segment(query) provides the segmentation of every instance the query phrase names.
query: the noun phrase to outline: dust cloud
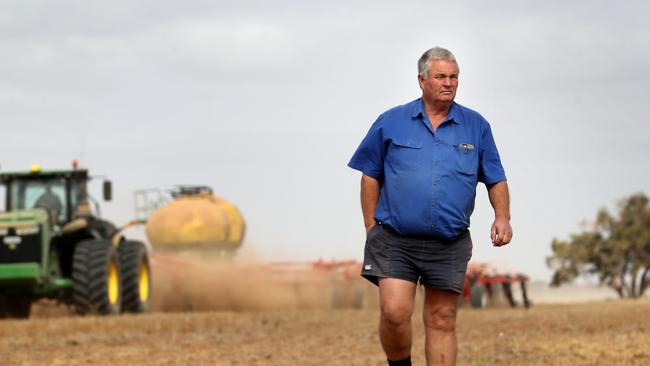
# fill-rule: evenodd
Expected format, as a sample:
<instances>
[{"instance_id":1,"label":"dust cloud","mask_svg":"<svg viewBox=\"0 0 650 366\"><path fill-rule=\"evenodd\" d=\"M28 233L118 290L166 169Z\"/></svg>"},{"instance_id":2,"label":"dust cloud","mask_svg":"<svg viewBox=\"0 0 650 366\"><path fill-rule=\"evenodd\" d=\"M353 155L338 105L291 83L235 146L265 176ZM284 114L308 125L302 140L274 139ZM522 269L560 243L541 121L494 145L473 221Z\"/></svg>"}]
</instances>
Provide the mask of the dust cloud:
<instances>
[{"instance_id":1,"label":"dust cloud","mask_svg":"<svg viewBox=\"0 0 650 366\"><path fill-rule=\"evenodd\" d=\"M376 291L359 276L356 266L323 268L309 263L269 263L257 262L250 257L242 263L204 255L154 255L152 259L153 291L151 311L156 312L217 311L258 311L278 309L309 309L347 307L364 307L373 301L373 295Z\"/></svg>"},{"instance_id":2,"label":"dust cloud","mask_svg":"<svg viewBox=\"0 0 650 366\"><path fill-rule=\"evenodd\" d=\"M378 293L375 287L359 276L359 264L355 262L271 263L260 261L251 251L242 257L239 253L235 259L227 259L209 252L187 252L161 253L157 252L150 257L152 280L150 312L234 311L232 312L299 309L361 308L378 305ZM75 315L74 308L52 300L42 299L32 305L31 318L55 318Z\"/></svg>"}]
</instances>

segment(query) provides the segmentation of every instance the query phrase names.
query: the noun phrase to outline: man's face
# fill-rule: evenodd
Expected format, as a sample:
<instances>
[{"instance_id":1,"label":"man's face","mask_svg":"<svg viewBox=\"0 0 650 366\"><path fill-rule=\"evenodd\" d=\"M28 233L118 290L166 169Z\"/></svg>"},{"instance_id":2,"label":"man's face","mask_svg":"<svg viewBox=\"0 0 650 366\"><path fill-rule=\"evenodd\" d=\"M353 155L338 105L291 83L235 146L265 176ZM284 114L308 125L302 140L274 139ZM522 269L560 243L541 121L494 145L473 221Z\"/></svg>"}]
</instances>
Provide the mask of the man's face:
<instances>
[{"instance_id":1,"label":"man's face","mask_svg":"<svg viewBox=\"0 0 650 366\"><path fill-rule=\"evenodd\" d=\"M458 80L459 68L455 61L441 60L433 60L429 69L426 80L424 75L418 75L419 85L423 92L423 98L430 103L451 103L455 97L458 84Z\"/></svg>"}]
</instances>

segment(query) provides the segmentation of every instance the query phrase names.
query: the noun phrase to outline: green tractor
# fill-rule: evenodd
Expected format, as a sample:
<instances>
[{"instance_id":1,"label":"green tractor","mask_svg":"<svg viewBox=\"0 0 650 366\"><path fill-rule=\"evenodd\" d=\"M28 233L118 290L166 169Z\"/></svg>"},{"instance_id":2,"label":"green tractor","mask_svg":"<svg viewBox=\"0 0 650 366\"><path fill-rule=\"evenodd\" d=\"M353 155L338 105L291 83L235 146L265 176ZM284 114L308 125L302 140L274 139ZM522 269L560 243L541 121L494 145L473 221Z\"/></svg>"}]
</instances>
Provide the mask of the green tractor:
<instances>
[{"instance_id":1,"label":"green tractor","mask_svg":"<svg viewBox=\"0 0 650 366\"><path fill-rule=\"evenodd\" d=\"M0 173L0 182L6 189L5 212L0 212L0 318L13 317L24 318L29 316L32 302L42 298L49 298L73 307L78 314L99 314L104 315L128 312L140 313L148 310L151 293L151 278L148 248L142 242L125 239L120 228L99 217L99 204L88 195L87 188L90 178L86 169L77 169L74 164L72 170L42 171L35 165L29 172ZM103 181L103 199L109 201L112 195L111 181ZM94 204L94 214L90 204L91 200Z\"/></svg>"}]
</instances>

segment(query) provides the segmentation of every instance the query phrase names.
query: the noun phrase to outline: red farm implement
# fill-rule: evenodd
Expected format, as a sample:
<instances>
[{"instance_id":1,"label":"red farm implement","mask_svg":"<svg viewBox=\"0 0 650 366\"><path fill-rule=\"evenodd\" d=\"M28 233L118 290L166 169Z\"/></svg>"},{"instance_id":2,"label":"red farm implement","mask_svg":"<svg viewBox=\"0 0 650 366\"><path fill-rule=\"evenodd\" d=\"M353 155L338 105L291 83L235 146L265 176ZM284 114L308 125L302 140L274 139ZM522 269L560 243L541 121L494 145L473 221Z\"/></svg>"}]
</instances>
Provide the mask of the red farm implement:
<instances>
[{"instance_id":1,"label":"red farm implement","mask_svg":"<svg viewBox=\"0 0 650 366\"><path fill-rule=\"evenodd\" d=\"M463 305L468 305L475 308L482 308L496 306L506 306L515 307L520 304L515 298L514 293L518 292L521 297L521 304L527 308L532 306L527 294L527 283L529 278L523 274L504 271L500 271L495 267L487 263L473 262L469 264L466 276L463 293L462 300Z\"/></svg>"}]
</instances>

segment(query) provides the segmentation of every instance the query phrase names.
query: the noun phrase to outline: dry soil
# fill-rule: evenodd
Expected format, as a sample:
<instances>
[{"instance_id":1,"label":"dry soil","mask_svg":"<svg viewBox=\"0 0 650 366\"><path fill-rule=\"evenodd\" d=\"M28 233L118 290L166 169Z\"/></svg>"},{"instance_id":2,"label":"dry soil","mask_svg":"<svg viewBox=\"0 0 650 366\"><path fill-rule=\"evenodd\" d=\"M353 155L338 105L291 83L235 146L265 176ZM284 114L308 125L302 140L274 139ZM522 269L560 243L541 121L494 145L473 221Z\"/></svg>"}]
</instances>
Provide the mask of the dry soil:
<instances>
[{"instance_id":1,"label":"dry soil","mask_svg":"<svg viewBox=\"0 0 650 366\"><path fill-rule=\"evenodd\" d=\"M361 309L272 310L241 312L214 312L158 313L109 317L64 317L0 321L0 354L4 365L384 365L384 358L376 332L377 312L375 308ZM650 365L650 300L638 300L538 306L528 309L460 309L458 323L459 365ZM423 338L419 317L414 316L414 365L424 365L422 348Z\"/></svg>"}]
</instances>

